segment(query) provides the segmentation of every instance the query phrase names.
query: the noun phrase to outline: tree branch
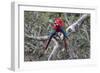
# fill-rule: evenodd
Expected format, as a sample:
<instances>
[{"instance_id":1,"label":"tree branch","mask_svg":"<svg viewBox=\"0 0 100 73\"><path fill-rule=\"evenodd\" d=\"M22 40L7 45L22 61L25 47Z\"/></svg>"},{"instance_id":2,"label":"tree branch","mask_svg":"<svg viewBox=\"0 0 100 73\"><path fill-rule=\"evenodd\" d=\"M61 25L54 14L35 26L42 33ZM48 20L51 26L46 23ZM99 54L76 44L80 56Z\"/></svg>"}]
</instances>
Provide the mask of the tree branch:
<instances>
[{"instance_id":1,"label":"tree branch","mask_svg":"<svg viewBox=\"0 0 100 73\"><path fill-rule=\"evenodd\" d=\"M86 17L87 19L88 14L83 14L85 15L81 15L83 16L81 17L74 23L67 28L66 31L67 33L70 29L72 31L70 32L75 32L77 29L81 24Z\"/></svg>"},{"instance_id":2,"label":"tree branch","mask_svg":"<svg viewBox=\"0 0 100 73\"><path fill-rule=\"evenodd\" d=\"M30 36L26 34L25 33L25 37L27 37L31 39L42 41L44 40L48 40L49 38L49 36L45 35L47 36L31 36L33 35Z\"/></svg>"},{"instance_id":3,"label":"tree branch","mask_svg":"<svg viewBox=\"0 0 100 73\"><path fill-rule=\"evenodd\" d=\"M59 48L59 44L57 40L53 38L52 40L54 41L55 45L51 53L48 58L49 61L52 57L52 56L55 57L57 53L57 51Z\"/></svg>"},{"instance_id":4,"label":"tree branch","mask_svg":"<svg viewBox=\"0 0 100 73\"><path fill-rule=\"evenodd\" d=\"M68 36L73 32L77 32L75 31L78 30L79 26L83 25L80 23L82 23L84 19L88 17L88 14L83 14L78 20L67 28L66 31L67 32L69 33ZM61 38L62 40L64 37L62 33Z\"/></svg>"}]
</instances>

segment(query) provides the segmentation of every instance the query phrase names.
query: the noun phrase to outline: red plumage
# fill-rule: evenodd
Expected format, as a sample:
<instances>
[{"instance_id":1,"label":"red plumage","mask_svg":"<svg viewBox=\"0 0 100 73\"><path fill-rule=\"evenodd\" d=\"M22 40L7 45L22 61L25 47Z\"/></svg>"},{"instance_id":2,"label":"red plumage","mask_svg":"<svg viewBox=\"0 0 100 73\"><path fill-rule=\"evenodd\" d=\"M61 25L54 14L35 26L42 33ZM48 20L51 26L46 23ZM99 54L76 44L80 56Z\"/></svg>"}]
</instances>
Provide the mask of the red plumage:
<instances>
[{"instance_id":1,"label":"red plumage","mask_svg":"<svg viewBox=\"0 0 100 73\"><path fill-rule=\"evenodd\" d=\"M64 23L62 19L60 18L55 18L54 24L55 25L51 27L58 32L60 31L60 28L64 26Z\"/></svg>"}]
</instances>

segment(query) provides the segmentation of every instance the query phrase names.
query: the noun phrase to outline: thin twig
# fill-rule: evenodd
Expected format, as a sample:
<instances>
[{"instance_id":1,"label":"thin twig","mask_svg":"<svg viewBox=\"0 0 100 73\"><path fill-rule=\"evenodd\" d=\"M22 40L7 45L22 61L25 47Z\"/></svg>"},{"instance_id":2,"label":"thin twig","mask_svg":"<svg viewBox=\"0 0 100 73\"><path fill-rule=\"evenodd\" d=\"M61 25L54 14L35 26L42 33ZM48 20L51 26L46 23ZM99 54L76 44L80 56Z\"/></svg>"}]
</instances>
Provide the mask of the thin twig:
<instances>
[{"instance_id":1,"label":"thin twig","mask_svg":"<svg viewBox=\"0 0 100 73\"><path fill-rule=\"evenodd\" d=\"M69 27L71 23L69 21L67 17L67 13L64 13L64 16L66 21L68 25Z\"/></svg>"}]
</instances>

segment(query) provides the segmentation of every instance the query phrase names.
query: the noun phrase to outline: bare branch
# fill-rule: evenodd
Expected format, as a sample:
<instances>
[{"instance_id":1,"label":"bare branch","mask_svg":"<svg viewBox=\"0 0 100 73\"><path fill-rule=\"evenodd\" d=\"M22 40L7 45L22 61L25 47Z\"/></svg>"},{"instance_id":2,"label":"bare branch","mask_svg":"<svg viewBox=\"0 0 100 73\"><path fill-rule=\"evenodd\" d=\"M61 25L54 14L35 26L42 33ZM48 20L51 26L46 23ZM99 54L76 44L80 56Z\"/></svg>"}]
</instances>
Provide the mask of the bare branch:
<instances>
[{"instance_id":1,"label":"bare branch","mask_svg":"<svg viewBox=\"0 0 100 73\"><path fill-rule=\"evenodd\" d=\"M41 41L50 39L49 38L49 36L45 35L47 36L31 36L33 35L30 36L26 34L25 35L25 36L31 39L40 40Z\"/></svg>"},{"instance_id":2,"label":"bare branch","mask_svg":"<svg viewBox=\"0 0 100 73\"><path fill-rule=\"evenodd\" d=\"M88 14L83 14L85 15L81 15L83 16L79 18L76 22L69 26L66 30L67 33L69 29L70 30L72 31L70 32L74 32L78 29L75 28L78 28L81 24L84 19L87 18Z\"/></svg>"},{"instance_id":3,"label":"bare branch","mask_svg":"<svg viewBox=\"0 0 100 73\"><path fill-rule=\"evenodd\" d=\"M52 57L53 55L53 57L56 56L57 52L58 49L59 51L59 45L58 41L53 38L52 40L55 42L55 45L50 55L49 55L48 59L49 61Z\"/></svg>"},{"instance_id":4,"label":"bare branch","mask_svg":"<svg viewBox=\"0 0 100 73\"><path fill-rule=\"evenodd\" d=\"M69 26L66 30L66 32L71 32L68 34L71 35L69 34L73 32L77 32L76 31L79 27L84 19L88 17L88 14L85 14L81 16L76 22ZM61 39L63 39L63 33L61 36Z\"/></svg>"}]
</instances>

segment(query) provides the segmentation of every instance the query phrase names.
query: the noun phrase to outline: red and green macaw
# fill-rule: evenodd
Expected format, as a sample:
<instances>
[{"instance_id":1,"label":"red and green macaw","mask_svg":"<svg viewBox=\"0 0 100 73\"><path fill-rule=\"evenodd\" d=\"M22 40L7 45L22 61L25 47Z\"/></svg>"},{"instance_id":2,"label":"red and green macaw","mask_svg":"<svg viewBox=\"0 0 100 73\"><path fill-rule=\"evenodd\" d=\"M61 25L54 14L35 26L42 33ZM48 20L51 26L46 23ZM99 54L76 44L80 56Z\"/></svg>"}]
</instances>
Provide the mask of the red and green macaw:
<instances>
[{"instance_id":1,"label":"red and green macaw","mask_svg":"<svg viewBox=\"0 0 100 73\"><path fill-rule=\"evenodd\" d=\"M63 33L64 37L65 48L67 48L67 43L65 39L66 38L68 37L68 33L64 31L64 24L63 20L59 17L60 18L56 18L53 20L54 19L49 19L49 23L51 23L48 25L52 27L52 31L49 35L50 38L49 39L45 48L46 50L53 36L57 34L59 32Z\"/></svg>"}]
</instances>

